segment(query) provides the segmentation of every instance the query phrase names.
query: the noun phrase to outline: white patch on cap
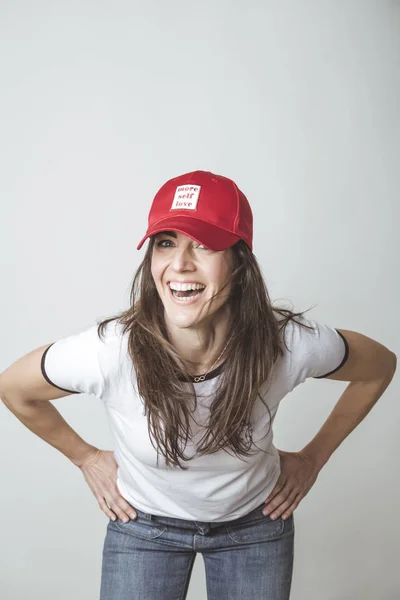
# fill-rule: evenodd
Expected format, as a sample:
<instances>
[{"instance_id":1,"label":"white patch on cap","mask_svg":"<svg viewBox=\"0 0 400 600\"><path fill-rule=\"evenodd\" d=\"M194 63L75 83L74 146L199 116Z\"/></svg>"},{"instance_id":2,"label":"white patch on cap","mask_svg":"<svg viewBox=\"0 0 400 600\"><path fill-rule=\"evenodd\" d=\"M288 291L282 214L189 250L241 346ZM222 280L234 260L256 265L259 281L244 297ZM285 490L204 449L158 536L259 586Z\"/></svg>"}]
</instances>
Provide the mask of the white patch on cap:
<instances>
[{"instance_id":1,"label":"white patch on cap","mask_svg":"<svg viewBox=\"0 0 400 600\"><path fill-rule=\"evenodd\" d=\"M201 190L201 186L193 185L182 185L177 187L173 201L170 210L194 210L196 209L199 196Z\"/></svg>"}]
</instances>

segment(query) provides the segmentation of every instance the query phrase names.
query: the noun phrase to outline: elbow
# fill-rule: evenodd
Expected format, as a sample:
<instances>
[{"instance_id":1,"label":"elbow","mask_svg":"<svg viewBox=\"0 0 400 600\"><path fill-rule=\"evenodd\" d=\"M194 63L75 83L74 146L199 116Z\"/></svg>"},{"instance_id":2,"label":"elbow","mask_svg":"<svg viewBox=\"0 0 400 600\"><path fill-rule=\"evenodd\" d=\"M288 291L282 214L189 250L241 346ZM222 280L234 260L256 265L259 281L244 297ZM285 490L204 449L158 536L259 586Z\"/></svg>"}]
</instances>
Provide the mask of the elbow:
<instances>
[{"instance_id":1,"label":"elbow","mask_svg":"<svg viewBox=\"0 0 400 600\"><path fill-rule=\"evenodd\" d=\"M390 361L388 361L387 370L386 374L389 379L392 380L397 368L397 356L393 353L391 353Z\"/></svg>"},{"instance_id":2,"label":"elbow","mask_svg":"<svg viewBox=\"0 0 400 600\"><path fill-rule=\"evenodd\" d=\"M393 359L393 375L396 371L397 367L397 358L396 354L392 353Z\"/></svg>"}]
</instances>

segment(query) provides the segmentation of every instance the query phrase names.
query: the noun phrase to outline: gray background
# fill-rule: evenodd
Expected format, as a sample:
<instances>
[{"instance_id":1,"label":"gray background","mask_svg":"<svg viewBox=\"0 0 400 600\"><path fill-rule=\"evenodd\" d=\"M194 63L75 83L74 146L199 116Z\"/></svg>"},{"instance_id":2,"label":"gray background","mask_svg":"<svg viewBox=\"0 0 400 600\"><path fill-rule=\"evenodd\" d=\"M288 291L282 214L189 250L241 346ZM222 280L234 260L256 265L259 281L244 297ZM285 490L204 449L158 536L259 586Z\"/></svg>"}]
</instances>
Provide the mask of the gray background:
<instances>
[{"instance_id":1,"label":"gray background","mask_svg":"<svg viewBox=\"0 0 400 600\"><path fill-rule=\"evenodd\" d=\"M135 249L147 226L147 214L154 194L166 179L191 170L204 168L233 178L248 197L254 213L254 253L260 261L272 299L303 309L316 305L308 316L337 328L352 329L376 339L398 354L399 195L400 5L393 1L201 1L14 1L0 4L1 117L0 250L2 334L0 348L0 372L28 351L77 331L128 306L131 281L145 251ZM291 600L395 600L400 590L398 561L399 453L399 390L398 377L354 433L345 440L321 472L315 485L294 513L296 527L295 560ZM0 403L1 496L0 596L6 600L51 599L97 600L99 592L102 546L108 521L77 468L57 451L30 432ZM343 382L309 380L283 399L275 424L275 445L284 450L298 451L315 435L347 384ZM54 401L58 410L85 440L104 449L112 449L111 435L101 401L81 394ZM187 600L206 599L204 563L198 554Z\"/></svg>"}]
</instances>

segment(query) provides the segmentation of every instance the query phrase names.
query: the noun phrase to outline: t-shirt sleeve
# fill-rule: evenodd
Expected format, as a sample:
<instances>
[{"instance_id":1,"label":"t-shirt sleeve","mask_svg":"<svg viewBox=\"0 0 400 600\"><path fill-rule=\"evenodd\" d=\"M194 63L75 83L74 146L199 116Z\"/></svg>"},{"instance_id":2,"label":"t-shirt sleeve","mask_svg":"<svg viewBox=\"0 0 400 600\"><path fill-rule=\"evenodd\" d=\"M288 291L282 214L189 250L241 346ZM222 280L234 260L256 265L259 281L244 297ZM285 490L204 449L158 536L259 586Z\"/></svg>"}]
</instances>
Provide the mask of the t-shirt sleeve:
<instances>
[{"instance_id":1,"label":"t-shirt sleeve","mask_svg":"<svg viewBox=\"0 0 400 600\"><path fill-rule=\"evenodd\" d=\"M303 382L308 378L324 378L340 369L348 359L349 353L348 343L344 336L331 326L302 316L294 318L312 329L308 329L291 320L288 335L288 344L291 352L289 354L290 371L296 385Z\"/></svg>"},{"instance_id":2,"label":"t-shirt sleeve","mask_svg":"<svg viewBox=\"0 0 400 600\"><path fill-rule=\"evenodd\" d=\"M48 383L59 389L72 393L87 393L101 399L104 387L104 380L99 361L99 350L102 343L97 333L97 324L92 326L57 341L47 348L42 357L41 364L42 373Z\"/></svg>"}]
</instances>

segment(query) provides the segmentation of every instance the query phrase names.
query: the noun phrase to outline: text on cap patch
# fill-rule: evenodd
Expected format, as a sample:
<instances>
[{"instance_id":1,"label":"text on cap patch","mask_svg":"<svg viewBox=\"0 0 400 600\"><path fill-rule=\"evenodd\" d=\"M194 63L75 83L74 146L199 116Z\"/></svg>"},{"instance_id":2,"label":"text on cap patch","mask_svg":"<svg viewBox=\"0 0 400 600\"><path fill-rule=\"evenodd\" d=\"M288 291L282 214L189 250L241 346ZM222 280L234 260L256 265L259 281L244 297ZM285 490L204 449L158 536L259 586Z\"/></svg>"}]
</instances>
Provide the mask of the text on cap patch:
<instances>
[{"instance_id":1,"label":"text on cap patch","mask_svg":"<svg viewBox=\"0 0 400 600\"><path fill-rule=\"evenodd\" d=\"M195 210L198 202L201 186L193 185L181 185L177 187L172 204L170 210Z\"/></svg>"}]
</instances>

